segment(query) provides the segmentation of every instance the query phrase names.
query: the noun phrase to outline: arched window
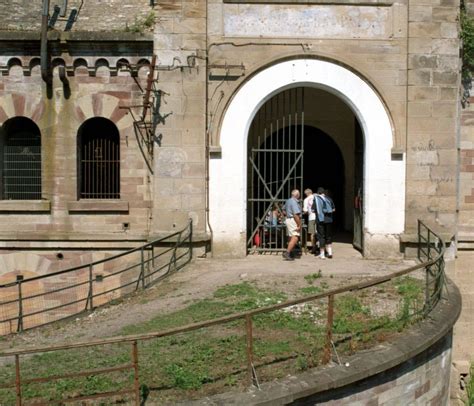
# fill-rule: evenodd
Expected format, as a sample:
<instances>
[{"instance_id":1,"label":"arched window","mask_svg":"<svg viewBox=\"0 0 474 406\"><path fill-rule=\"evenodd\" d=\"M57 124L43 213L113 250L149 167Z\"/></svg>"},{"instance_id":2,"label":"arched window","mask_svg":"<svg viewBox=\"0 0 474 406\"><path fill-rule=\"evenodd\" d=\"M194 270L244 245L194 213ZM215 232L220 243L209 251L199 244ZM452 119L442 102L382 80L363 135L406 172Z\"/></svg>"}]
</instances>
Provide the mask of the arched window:
<instances>
[{"instance_id":1,"label":"arched window","mask_svg":"<svg viewBox=\"0 0 474 406\"><path fill-rule=\"evenodd\" d=\"M1 192L1 199L6 200L40 200L42 196L41 161L41 134L39 128L31 119L24 117L15 117L6 121L1 128L0 147L0 155L2 162L0 166Z\"/></svg>"},{"instance_id":2,"label":"arched window","mask_svg":"<svg viewBox=\"0 0 474 406\"><path fill-rule=\"evenodd\" d=\"M86 120L80 127L78 133L78 193L79 199L120 199L120 138L118 129L112 121L99 117Z\"/></svg>"}]
</instances>

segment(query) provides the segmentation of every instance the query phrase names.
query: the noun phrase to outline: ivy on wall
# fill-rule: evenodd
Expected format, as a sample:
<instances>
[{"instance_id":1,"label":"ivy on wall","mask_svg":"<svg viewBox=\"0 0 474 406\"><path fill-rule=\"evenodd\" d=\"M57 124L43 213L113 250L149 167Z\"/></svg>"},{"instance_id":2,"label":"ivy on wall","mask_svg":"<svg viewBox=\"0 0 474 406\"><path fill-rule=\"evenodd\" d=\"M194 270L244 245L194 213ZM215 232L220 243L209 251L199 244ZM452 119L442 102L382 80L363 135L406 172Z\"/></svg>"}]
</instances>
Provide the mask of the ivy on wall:
<instances>
[{"instance_id":1,"label":"ivy on wall","mask_svg":"<svg viewBox=\"0 0 474 406\"><path fill-rule=\"evenodd\" d=\"M469 104L470 93L472 86L474 67L474 18L470 17L467 12L464 1L461 1L461 7L460 20L461 30L460 34L463 46L462 53L462 78L463 94L461 100L462 106L465 107Z\"/></svg>"},{"instance_id":2,"label":"ivy on wall","mask_svg":"<svg viewBox=\"0 0 474 406\"><path fill-rule=\"evenodd\" d=\"M461 38L463 42L463 77L467 77L471 78L474 71L474 18L468 16L465 10L463 8L461 11Z\"/></svg>"}]
</instances>

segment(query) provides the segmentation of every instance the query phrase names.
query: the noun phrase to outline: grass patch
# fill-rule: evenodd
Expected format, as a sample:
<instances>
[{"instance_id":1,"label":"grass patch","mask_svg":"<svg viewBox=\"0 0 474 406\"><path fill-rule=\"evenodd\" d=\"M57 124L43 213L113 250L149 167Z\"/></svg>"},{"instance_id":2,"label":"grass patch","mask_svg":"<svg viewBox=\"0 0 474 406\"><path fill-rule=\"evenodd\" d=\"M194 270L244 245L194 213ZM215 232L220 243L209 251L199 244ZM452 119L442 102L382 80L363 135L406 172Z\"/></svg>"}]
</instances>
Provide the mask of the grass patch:
<instances>
[{"instance_id":1,"label":"grass patch","mask_svg":"<svg viewBox=\"0 0 474 406\"><path fill-rule=\"evenodd\" d=\"M304 278L309 284L313 284L315 280L322 278L322 271L320 270L319 269L317 273L314 273L304 276Z\"/></svg>"},{"instance_id":2,"label":"grass patch","mask_svg":"<svg viewBox=\"0 0 474 406\"><path fill-rule=\"evenodd\" d=\"M149 393L150 400L162 403L179 399L191 399L207 396L233 388L244 388L247 384L245 323L241 320L168 337L139 342L140 380L143 394ZM253 317L253 342L254 364L260 381L270 380L320 365L325 339L327 298ZM421 281L406 276L384 286L385 295L392 295L392 299L400 303L400 310L393 317L372 315L370 304L374 295L353 293L336 296L333 328L339 355L350 353L363 346L368 346L405 326L415 312L423 293ZM148 321L124 328L120 333L125 335L167 330L180 326L283 302L288 299L284 293L260 288L248 282L220 287L211 297L191 303L185 308L169 314L158 315ZM131 344L115 344L105 346L53 352L34 356L22 361L22 376L26 378L57 375L78 371L129 364L131 360ZM132 386L133 381L132 370L71 380L66 379L44 384L30 384L23 387L24 400L34 401L41 399L47 402L56 402L71 396L88 395ZM301 295L318 294L329 287L323 280L318 286L313 286L314 281L322 277L319 271L304 278L309 285L299 290ZM14 381L14 366L8 365L0 369L0 385ZM8 404L14 403L14 390L0 390L0 399Z\"/></svg>"},{"instance_id":3,"label":"grass patch","mask_svg":"<svg viewBox=\"0 0 474 406\"><path fill-rule=\"evenodd\" d=\"M144 35L145 31L149 30L153 27L155 20L155 15L154 11L150 11L147 15L142 18L135 17L134 21L131 25L126 24L124 31Z\"/></svg>"},{"instance_id":4,"label":"grass patch","mask_svg":"<svg viewBox=\"0 0 474 406\"><path fill-rule=\"evenodd\" d=\"M299 291L304 295L312 295L316 294L321 293L324 291L321 287L317 286L309 286L299 289Z\"/></svg>"}]
</instances>

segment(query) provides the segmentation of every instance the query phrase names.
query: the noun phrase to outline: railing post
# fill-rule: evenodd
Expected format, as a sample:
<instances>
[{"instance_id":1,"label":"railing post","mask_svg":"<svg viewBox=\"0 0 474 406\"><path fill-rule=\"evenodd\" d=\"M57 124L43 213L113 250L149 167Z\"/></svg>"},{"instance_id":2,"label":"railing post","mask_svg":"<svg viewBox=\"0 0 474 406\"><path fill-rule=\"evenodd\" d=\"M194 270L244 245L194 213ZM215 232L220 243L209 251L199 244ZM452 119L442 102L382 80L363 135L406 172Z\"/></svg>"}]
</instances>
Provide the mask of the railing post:
<instances>
[{"instance_id":1,"label":"railing post","mask_svg":"<svg viewBox=\"0 0 474 406\"><path fill-rule=\"evenodd\" d=\"M154 249L154 245L151 245L151 252L152 258L151 257L152 266L153 271L155 268L155 262Z\"/></svg>"},{"instance_id":2,"label":"railing post","mask_svg":"<svg viewBox=\"0 0 474 406\"><path fill-rule=\"evenodd\" d=\"M421 222L418 218L417 224L418 228L418 239L417 254L418 260L422 261L421 260Z\"/></svg>"},{"instance_id":3,"label":"railing post","mask_svg":"<svg viewBox=\"0 0 474 406\"><path fill-rule=\"evenodd\" d=\"M189 229L190 227L189 236L189 260L191 261L193 257L193 243L192 245L193 237L193 222L191 218L190 220Z\"/></svg>"},{"instance_id":4,"label":"railing post","mask_svg":"<svg viewBox=\"0 0 474 406\"><path fill-rule=\"evenodd\" d=\"M145 276L144 251L144 246L142 246L140 251L141 255L141 264L140 277L143 290L145 287Z\"/></svg>"},{"instance_id":5,"label":"railing post","mask_svg":"<svg viewBox=\"0 0 474 406\"><path fill-rule=\"evenodd\" d=\"M424 315L426 315L429 311L431 306L430 301L430 294L429 289L430 283L430 279L431 265L426 267L425 268L425 298Z\"/></svg>"},{"instance_id":6,"label":"railing post","mask_svg":"<svg viewBox=\"0 0 474 406\"><path fill-rule=\"evenodd\" d=\"M330 361L331 357L332 338L334 313L334 295L328 295L328 305L326 333L326 340L323 359L323 363L326 364Z\"/></svg>"},{"instance_id":7,"label":"railing post","mask_svg":"<svg viewBox=\"0 0 474 406\"><path fill-rule=\"evenodd\" d=\"M24 275L18 275L17 274L16 279L18 286L18 315L17 332L22 332L24 327L23 322L23 309L22 288L22 283L24 279Z\"/></svg>"},{"instance_id":8,"label":"railing post","mask_svg":"<svg viewBox=\"0 0 474 406\"><path fill-rule=\"evenodd\" d=\"M16 398L16 406L20 406L22 405L21 384L20 363L19 355L17 353L15 356L15 378Z\"/></svg>"},{"instance_id":9,"label":"railing post","mask_svg":"<svg viewBox=\"0 0 474 406\"><path fill-rule=\"evenodd\" d=\"M88 298L87 302L89 306L89 310L93 310L93 264L89 264L89 289Z\"/></svg>"},{"instance_id":10,"label":"railing post","mask_svg":"<svg viewBox=\"0 0 474 406\"><path fill-rule=\"evenodd\" d=\"M247 361L247 365L248 377L250 384L254 384L253 367L253 338L252 323L252 319L250 315L245 315L246 329L246 345Z\"/></svg>"},{"instance_id":11,"label":"railing post","mask_svg":"<svg viewBox=\"0 0 474 406\"><path fill-rule=\"evenodd\" d=\"M431 231L432 230L428 229L428 236L427 240L428 238L427 246L428 256L428 260L431 260Z\"/></svg>"},{"instance_id":12,"label":"railing post","mask_svg":"<svg viewBox=\"0 0 474 406\"><path fill-rule=\"evenodd\" d=\"M139 380L138 359L138 352L137 341L133 341L132 344L132 361L134 372L134 386L135 400L135 404L136 406L140 406L140 389Z\"/></svg>"}]
</instances>

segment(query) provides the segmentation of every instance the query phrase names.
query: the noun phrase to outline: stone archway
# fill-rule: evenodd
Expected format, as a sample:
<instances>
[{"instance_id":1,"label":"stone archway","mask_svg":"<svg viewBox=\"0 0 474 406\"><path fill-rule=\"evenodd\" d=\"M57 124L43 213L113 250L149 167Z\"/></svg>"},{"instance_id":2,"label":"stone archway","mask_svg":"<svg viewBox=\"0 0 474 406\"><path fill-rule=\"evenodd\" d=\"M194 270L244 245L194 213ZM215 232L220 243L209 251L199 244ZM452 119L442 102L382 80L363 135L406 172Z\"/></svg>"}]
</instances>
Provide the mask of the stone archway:
<instances>
[{"instance_id":1,"label":"stone archway","mask_svg":"<svg viewBox=\"0 0 474 406\"><path fill-rule=\"evenodd\" d=\"M353 111L361 125L365 141L364 174L364 227L365 247L364 252L365 256L396 255L399 250L398 235L404 231L405 209L405 160L392 160L393 132L389 116L380 97L366 81L348 69L334 63L312 59L298 59L278 63L263 70L252 77L238 90L229 104L223 118L220 134L221 158L210 160L210 221L214 233L213 248L216 254L239 256L245 255L246 239L247 159L247 139L250 125L257 111L270 98L283 90L300 86L321 88L341 98Z\"/></svg>"}]
</instances>

